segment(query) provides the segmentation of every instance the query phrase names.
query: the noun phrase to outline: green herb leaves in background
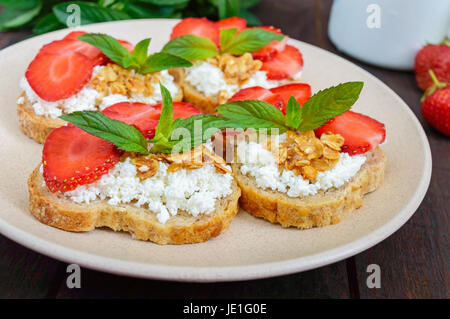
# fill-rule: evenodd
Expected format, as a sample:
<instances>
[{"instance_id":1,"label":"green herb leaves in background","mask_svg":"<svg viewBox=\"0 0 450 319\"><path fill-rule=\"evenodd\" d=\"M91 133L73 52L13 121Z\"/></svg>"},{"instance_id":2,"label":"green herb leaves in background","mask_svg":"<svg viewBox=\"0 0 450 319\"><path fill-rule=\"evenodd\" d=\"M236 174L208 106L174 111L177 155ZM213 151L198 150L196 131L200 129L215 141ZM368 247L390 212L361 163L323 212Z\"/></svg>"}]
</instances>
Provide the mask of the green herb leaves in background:
<instances>
[{"instance_id":1,"label":"green herb leaves in background","mask_svg":"<svg viewBox=\"0 0 450 319\"><path fill-rule=\"evenodd\" d=\"M220 52L218 50L216 46L211 40L193 35L185 35L172 39L163 47L162 52L169 53L191 61L198 60L202 60L216 56L220 53L226 53L237 55L241 55L247 52L254 52L264 47L270 42L274 40L281 41L285 36L262 29L246 29L237 34L237 29L221 29L220 34Z\"/></svg>"},{"instance_id":2,"label":"green herb leaves in background","mask_svg":"<svg viewBox=\"0 0 450 319\"><path fill-rule=\"evenodd\" d=\"M148 47L151 40L150 38L142 40L136 46L132 54L116 39L108 35L102 34L90 33L88 34L84 34L78 37L79 40L86 42L100 49L107 57L125 68L132 69L142 74L160 71L171 68L182 67L189 67L193 65L190 62L180 57L170 54L161 52L148 55Z\"/></svg>"},{"instance_id":3,"label":"green herb leaves in background","mask_svg":"<svg viewBox=\"0 0 450 319\"><path fill-rule=\"evenodd\" d=\"M352 105L356 102L363 87L363 82L346 82L320 91L315 94L300 107L297 101L292 96L289 100L286 110L286 117L275 106L263 101L235 101L226 103L221 105L217 108L217 112L221 115L231 120L241 124L242 128L267 128L270 134L272 129L277 129L280 134L288 130L294 130L307 131L317 129L330 119L335 117L350 109Z\"/></svg>"},{"instance_id":4,"label":"green herb leaves in background","mask_svg":"<svg viewBox=\"0 0 450 319\"><path fill-rule=\"evenodd\" d=\"M262 24L257 17L248 10L256 5L261 0L131 0L68 1L48 0L0 0L0 6L4 7L0 14L0 31L31 27L34 34L40 34L67 27L67 22L71 19L74 12L69 6L74 3L80 7L80 25L118 20L156 18L182 18L192 16L200 17L205 16L212 20L222 19L233 16L240 16L246 19L249 26Z\"/></svg>"}]
</instances>

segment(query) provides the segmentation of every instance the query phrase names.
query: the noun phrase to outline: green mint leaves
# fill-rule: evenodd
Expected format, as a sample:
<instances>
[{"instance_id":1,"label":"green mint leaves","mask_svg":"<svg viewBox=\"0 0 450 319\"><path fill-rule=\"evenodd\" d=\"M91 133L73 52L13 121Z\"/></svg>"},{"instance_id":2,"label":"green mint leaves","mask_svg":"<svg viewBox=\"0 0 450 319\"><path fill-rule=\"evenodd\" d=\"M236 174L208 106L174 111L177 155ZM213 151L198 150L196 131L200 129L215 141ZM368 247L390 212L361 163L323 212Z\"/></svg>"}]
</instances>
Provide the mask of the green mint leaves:
<instances>
[{"instance_id":1,"label":"green mint leaves","mask_svg":"<svg viewBox=\"0 0 450 319\"><path fill-rule=\"evenodd\" d=\"M217 108L217 112L221 115L231 120L241 124L242 128L251 128L255 129L264 128L268 129L269 135L275 128L279 134L289 130L299 130L304 132L318 128L330 119L335 117L350 109L352 105L356 102L363 87L363 82L347 82L342 84L322 90L315 94L300 107L294 97L290 97L286 110L286 116L274 106L264 101L235 101L226 103L221 105Z\"/></svg>"},{"instance_id":2,"label":"green mint leaves","mask_svg":"<svg viewBox=\"0 0 450 319\"><path fill-rule=\"evenodd\" d=\"M144 154L148 154L147 145L147 141L140 131L135 127L119 121L111 119L100 112L84 111L78 111L59 117L71 123L90 134L111 142L120 149L131 152L136 152Z\"/></svg>"},{"instance_id":3,"label":"green mint leaves","mask_svg":"<svg viewBox=\"0 0 450 319\"><path fill-rule=\"evenodd\" d=\"M248 52L254 52L262 48L274 40L281 41L285 36L262 29L247 29L237 33L237 29L222 29L220 32L220 52L217 47L211 40L193 35L185 35L172 39L163 47L162 52L172 54L191 61L202 60L216 56L223 53L228 53L236 55L241 55Z\"/></svg>"},{"instance_id":4,"label":"green mint leaves","mask_svg":"<svg viewBox=\"0 0 450 319\"><path fill-rule=\"evenodd\" d=\"M262 29L254 29L246 29L240 32L239 32L236 37L237 29L222 29L220 35L221 53L228 53L236 55L241 55L248 52L254 52L259 50L265 46L273 40L280 41L285 37L283 35L272 32Z\"/></svg>"},{"instance_id":5,"label":"green mint leaves","mask_svg":"<svg viewBox=\"0 0 450 319\"><path fill-rule=\"evenodd\" d=\"M132 53L127 50L118 40L108 35L102 34L91 33L89 34L84 34L78 37L79 40L86 42L98 48L109 58L121 66L128 69L132 69L139 73L143 74L155 72L171 68L182 67L189 67L193 65L187 60L179 56L176 56L166 52L160 52L148 55L148 49L151 39L145 39L139 42Z\"/></svg>"},{"instance_id":6,"label":"green mint leaves","mask_svg":"<svg viewBox=\"0 0 450 319\"><path fill-rule=\"evenodd\" d=\"M178 56L187 60L192 61L198 60L202 60L216 56L220 53L219 52L215 44L211 40L193 35L185 35L175 38L170 41L163 47L162 52Z\"/></svg>"}]
</instances>

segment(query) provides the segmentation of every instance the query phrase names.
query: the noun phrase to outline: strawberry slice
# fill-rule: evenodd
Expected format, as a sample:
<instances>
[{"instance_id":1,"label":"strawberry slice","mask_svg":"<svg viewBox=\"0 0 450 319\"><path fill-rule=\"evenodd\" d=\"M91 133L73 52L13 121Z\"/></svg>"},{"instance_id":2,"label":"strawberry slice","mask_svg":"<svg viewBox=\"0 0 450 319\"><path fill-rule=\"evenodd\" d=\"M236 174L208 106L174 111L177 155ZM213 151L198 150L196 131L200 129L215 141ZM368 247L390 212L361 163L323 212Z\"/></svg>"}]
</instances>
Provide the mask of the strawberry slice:
<instances>
[{"instance_id":1,"label":"strawberry slice","mask_svg":"<svg viewBox=\"0 0 450 319\"><path fill-rule=\"evenodd\" d=\"M270 26L262 26L258 27L254 27L254 28L258 28L275 33L280 34L286 36L280 41L278 41L274 40L261 49L257 51L252 53L253 58L258 59L264 62L265 61L271 60L277 53L282 51L285 49L288 39L288 37L282 33L280 29Z\"/></svg>"},{"instance_id":2,"label":"strawberry slice","mask_svg":"<svg viewBox=\"0 0 450 319\"><path fill-rule=\"evenodd\" d=\"M212 41L218 46L220 42L220 31L218 26L213 22L204 17L202 18L186 18L182 20L174 27L170 36L170 39L172 39L183 35L190 34L200 37L208 38Z\"/></svg>"},{"instance_id":3,"label":"strawberry slice","mask_svg":"<svg viewBox=\"0 0 450 319\"><path fill-rule=\"evenodd\" d=\"M133 125L140 130L143 135L147 138L153 138L157 124L161 113L161 109L147 104L136 102L120 102L122 103L117 103L106 108L101 112L110 118L124 122L129 125Z\"/></svg>"},{"instance_id":4,"label":"strawberry slice","mask_svg":"<svg viewBox=\"0 0 450 319\"><path fill-rule=\"evenodd\" d=\"M270 89L271 93L279 94L282 98L285 106L287 106L289 98L293 95L301 107L311 96L311 89L310 85L303 83L292 83L284 85ZM286 113L285 107L282 111Z\"/></svg>"},{"instance_id":5,"label":"strawberry slice","mask_svg":"<svg viewBox=\"0 0 450 319\"><path fill-rule=\"evenodd\" d=\"M262 70L267 72L267 78L271 80L280 80L289 78L293 76L302 70L303 66L303 60L302 55L298 49L287 44L283 51L276 53L272 59L267 61L263 62L261 69Z\"/></svg>"},{"instance_id":6,"label":"strawberry slice","mask_svg":"<svg viewBox=\"0 0 450 319\"><path fill-rule=\"evenodd\" d=\"M62 39L76 39L80 36L84 34L86 34L86 32L82 31L73 31L69 33Z\"/></svg>"},{"instance_id":7,"label":"strawberry slice","mask_svg":"<svg viewBox=\"0 0 450 319\"><path fill-rule=\"evenodd\" d=\"M178 118L180 118L185 119L194 115L202 114L201 113L201 111L195 106L189 103L183 102L173 102L173 118L174 120ZM162 108L162 104L158 104L153 107L161 109Z\"/></svg>"},{"instance_id":8,"label":"strawberry slice","mask_svg":"<svg viewBox=\"0 0 450 319\"><path fill-rule=\"evenodd\" d=\"M90 79L93 69L93 62L85 56L76 52L68 52L60 54L44 53L39 53L30 64L25 74L27 80L34 91L43 99L47 101L56 101L67 98L79 92L82 88Z\"/></svg>"},{"instance_id":9,"label":"strawberry slice","mask_svg":"<svg viewBox=\"0 0 450 319\"><path fill-rule=\"evenodd\" d=\"M73 190L80 185L93 183L115 166L119 160L122 153L112 143L91 135L72 125L68 125L56 129L51 132L45 141L42 160L43 164L43 174L45 182L51 192L65 192Z\"/></svg>"},{"instance_id":10,"label":"strawberry slice","mask_svg":"<svg viewBox=\"0 0 450 319\"><path fill-rule=\"evenodd\" d=\"M151 105L135 102L122 102L109 106L101 112L112 119L118 120L134 126L139 129L146 138L153 138L154 136L156 127L158 123L161 112L162 104ZM182 119L201 113L199 109L189 103L179 102L173 102L173 109L174 119L181 117Z\"/></svg>"},{"instance_id":11,"label":"strawberry slice","mask_svg":"<svg viewBox=\"0 0 450 319\"><path fill-rule=\"evenodd\" d=\"M247 21L240 17L238 17L234 16L236 17L231 17L215 22L215 23L219 28L220 29L229 29L236 28L239 32L243 30L247 27Z\"/></svg>"},{"instance_id":12,"label":"strawberry slice","mask_svg":"<svg viewBox=\"0 0 450 319\"><path fill-rule=\"evenodd\" d=\"M282 97L278 94L273 93L269 90L259 86L253 87L242 89L233 95L228 101L234 101L255 100L259 100L267 102L273 105L282 111L285 107Z\"/></svg>"},{"instance_id":13,"label":"strawberry slice","mask_svg":"<svg viewBox=\"0 0 450 319\"><path fill-rule=\"evenodd\" d=\"M339 134L345 139L344 144L341 149L351 155L361 154L371 150L383 142L384 142L386 133L384 124L365 115L351 111L348 111L330 120L326 124L315 130L316 135L320 137L321 134L325 132L331 132L335 134Z\"/></svg>"},{"instance_id":14,"label":"strawberry slice","mask_svg":"<svg viewBox=\"0 0 450 319\"><path fill-rule=\"evenodd\" d=\"M57 40L43 46L39 52L39 54L44 53L58 54L70 52L77 52L82 54L92 60L94 65L99 65L104 64L106 60L106 56L97 48L87 43L80 40L74 39L65 39L61 40Z\"/></svg>"}]
</instances>

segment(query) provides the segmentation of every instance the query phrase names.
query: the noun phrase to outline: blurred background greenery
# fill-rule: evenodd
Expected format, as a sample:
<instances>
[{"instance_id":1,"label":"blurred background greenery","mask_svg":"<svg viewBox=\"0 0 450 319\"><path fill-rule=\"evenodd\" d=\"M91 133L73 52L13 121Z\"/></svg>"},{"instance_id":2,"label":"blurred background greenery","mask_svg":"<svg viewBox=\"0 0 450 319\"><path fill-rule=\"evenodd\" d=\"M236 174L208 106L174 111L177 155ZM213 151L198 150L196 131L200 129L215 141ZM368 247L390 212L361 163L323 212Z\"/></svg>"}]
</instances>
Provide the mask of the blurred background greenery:
<instances>
[{"instance_id":1,"label":"blurred background greenery","mask_svg":"<svg viewBox=\"0 0 450 319\"><path fill-rule=\"evenodd\" d=\"M251 8L255 6L261 0L113 0L79 1L35 0L0 0L0 31L23 29L30 29L35 34L41 34L66 27L66 20L74 12L66 9L71 4L79 5L81 15L80 19L81 25L102 22L131 19L162 18L207 17L212 20L222 19L233 16L239 16L245 18L249 25L261 25L260 20L251 12Z\"/></svg>"}]
</instances>

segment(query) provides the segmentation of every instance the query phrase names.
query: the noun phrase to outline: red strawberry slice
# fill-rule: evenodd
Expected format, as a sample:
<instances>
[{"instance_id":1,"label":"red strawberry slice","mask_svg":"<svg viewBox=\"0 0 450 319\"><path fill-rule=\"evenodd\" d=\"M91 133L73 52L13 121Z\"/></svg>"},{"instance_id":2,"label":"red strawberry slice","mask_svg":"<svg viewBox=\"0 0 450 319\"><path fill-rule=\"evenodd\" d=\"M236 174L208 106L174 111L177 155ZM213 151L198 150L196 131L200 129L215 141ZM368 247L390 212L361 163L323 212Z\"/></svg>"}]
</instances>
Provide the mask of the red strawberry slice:
<instances>
[{"instance_id":1,"label":"red strawberry slice","mask_svg":"<svg viewBox=\"0 0 450 319\"><path fill-rule=\"evenodd\" d=\"M143 135L147 138L151 138L154 137L155 129L157 125L160 115L161 109L147 104L135 102L122 102L110 106L104 109L102 113L112 119L118 120L127 123L125 124L133 125L140 130Z\"/></svg>"},{"instance_id":2,"label":"red strawberry slice","mask_svg":"<svg viewBox=\"0 0 450 319\"><path fill-rule=\"evenodd\" d=\"M302 70L303 66L303 60L302 55L298 49L287 44L284 50L275 54L271 60L263 62L261 69L262 70L267 72L267 78L271 80L280 80L289 78L293 76Z\"/></svg>"},{"instance_id":3,"label":"red strawberry slice","mask_svg":"<svg viewBox=\"0 0 450 319\"><path fill-rule=\"evenodd\" d=\"M271 93L279 94L282 98L285 106L287 105L290 97L293 96L301 106L311 97L311 89L310 85L303 83L292 83L284 85L270 89ZM285 107L282 113L286 113Z\"/></svg>"},{"instance_id":4,"label":"red strawberry slice","mask_svg":"<svg viewBox=\"0 0 450 319\"><path fill-rule=\"evenodd\" d=\"M326 124L315 130L316 135L320 137L321 134L325 132L330 132L335 134L339 134L345 139L344 144L341 149L351 155L361 154L371 150L383 142L384 142L386 133L384 124L365 115L351 111L348 111L330 120Z\"/></svg>"},{"instance_id":5,"label":"red strawberry slice","mask_svg":"<svg viewBox=\"0 0 450 319\"><path fill-rule=\"evenodd\" d=\"M282 51L285 49L288 39L288 38L285 34L285 37L280 41L273 40L271 42L261 49L257 51L252 53L253 58L258 59L264 62L265 61L271 60L277 53ZM264 30L272 32L283 35L283 34L280 29L270 26L263 26L259 27L254 27L257 28L264 29Z\"/></svg>"},{"instance_id":6,"label":"red strawberry slice","mask_svg":"<svg viewBox=\"0 0 450 319\"><path fill-rule=\"evenodd\" d=\"M86 32L82 31L73 31L71 32L64 37L64 39L76 39L80 36L84 34L86 34Z\"/></svg>"},{"instance_id":7,"label":"red strawberry slice","mask_svg":"<svg viewBox=\"0 0 450 319\"><path fill-rule=\"evenodd\" d=\"M178 118L180 118L185 119L194 115L202 114L201 113L201 111L195 106L189 103L183 102L173 102L173 118L174 120ZM162 108L162 104L158 104L153 107L161 109Z\"/></svg>"},{"instance_id":8,"label":"red strawberry slice","mask_svg":"<svg viewBox=\"0 0 450 319\"><path fill-rule=\"evenodd\" d=\"M45 182L51 192L65 192L73 190L80 185L93 183L115 166L119 160L122 152L117 149L112 143L91 135L72 125L68 125L53 130L46 139L43 150L43 174Z\"/></svg>"},{"instance_id":9,"label":"red strawberry slice","mask_svg":"<svg viewBox=\"0 0 450 319\"><path fill-rule=\"evenodd\" d=\"M212 41L218 46L220 42L220 31L218 26L213 22L204 17L202 18L186 18L182 20L174 27L170 36L170 39L172 39L183 35L190 34L200 37L208 38Z\"/></svg>"},{"instance_id":10,"label":"red strawberry slice","mask_svg":"<svg viewBox=\"0 0 450 319\"><path fill-rule=\"evenodd\" d=\"M239 91L232 96L228 101L234 101L255 100L259 100L267 102L273 105L282 111L285 106L283 100L281 96L272 92L269 90L259 86L254 87L246 88Z\"/></svg>"},{"instance_id":11,"label":"red strawberry slice","mask_svg":"<svg viewBox=\"0 0 450 319\"><path fill-rule=\"evenodd\" d=\"M215 23L219 28L220 29L229 29L236 28L239 32L245 29L247 25L247 21L240 17L235 17L237 16L228 18L215 22Z\"/></svg>"},{"instance_id":12,"label":"red strawberry slice","mask_svg":"<svg viewBox=\"0 0 450 319\"><path fill-rule=\"evenodd\" d=\"M64 39L62 40L57 40L43 46L39 52L39 54L43 53L47 53L58 54L70 52L77 52L82 54L92 60L94 65L99 65L103 64L106 60L106 56L97 48L87 43L80 40L74 39Z\"/></svg>"},{"instance_id":13,"label":"red strawberry slice","mask_svg":"<svg viewBox=\"0 0 450 319\"><path fill-rule=\"evenodd\" d=\"M93 62L85 56L76 52L68 52L60 54L44 53L39 53L30 64L25 75L32 89L43 99L47 101L56 101L67 98L79 92L82 88L89 80L91 76L93 68Z\"/></svg>"}]
</instances>

